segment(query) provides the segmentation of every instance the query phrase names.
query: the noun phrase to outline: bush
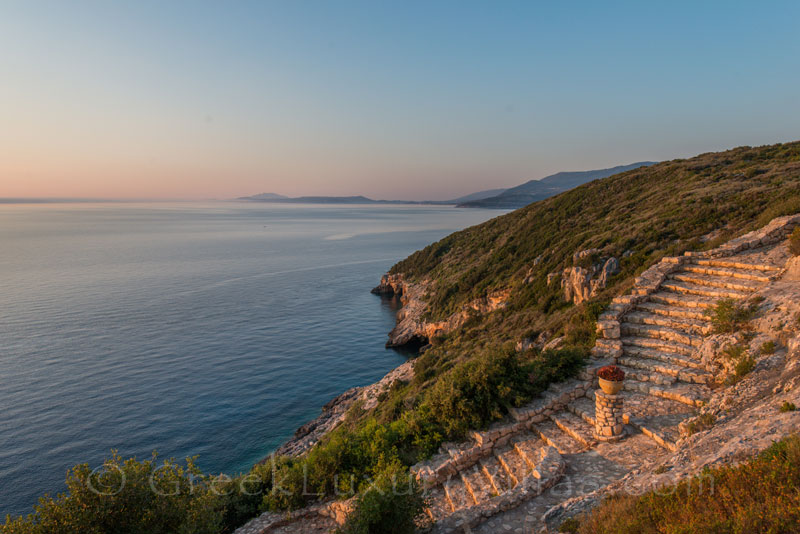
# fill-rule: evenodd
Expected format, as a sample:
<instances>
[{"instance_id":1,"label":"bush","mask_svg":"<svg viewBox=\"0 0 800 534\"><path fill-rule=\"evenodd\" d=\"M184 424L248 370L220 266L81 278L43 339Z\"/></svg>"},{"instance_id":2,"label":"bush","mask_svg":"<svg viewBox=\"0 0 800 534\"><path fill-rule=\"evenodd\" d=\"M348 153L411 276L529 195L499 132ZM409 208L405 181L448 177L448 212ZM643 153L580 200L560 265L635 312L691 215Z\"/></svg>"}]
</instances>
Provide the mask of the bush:
<instances>
[{"instance_id":1,"label":"bush","mask_svg":"<svg viewBox=\"0 0 800 534\"><path fill-rule=\"evenodd\" d=\"M558 532L563 533L571 533L576 534L579 532L580 524L579 520L576 518L568 518L562 522L559 528Z\"/></svg>"},{"instance_id":2,"label":"bush","mask_svg":"<svg viewBox=\"0 0 800 534\"><path fill-rule=\"evenodd\" d=\"M776 345L774 341L766 341L768 342L764 342L760 348L760 352L765 355L769 355L774 353L776 349Z\"/></svg>"},{"instance_id":3,"label":"bush","mask_svg":"<svg viewBox=\"0 0 800 534\"><path fill-rule=\"evenodd\" d=\"M212 487L213 480L202 476L190 458L183 467L171 460L157 466L155 453L150 460L140 462L133 458L123 461L115 452L104 463L102 470L92 471L86 463L70 469L66 480L67 492L54 498L43 497L32 514L24 518L10 519L0 529L3 534L48 534L59 533L170 534L178 532L188 534L215 534L221 531L223 517L221 500Z\"/></svg>"},{"instance_id":4,"label":"bush","mask_svg":"<svg viewBox=\"0 0 800 534\"><path fill-rule=\"evenodd\" d=\"M747 327L747 323L753 318L757 309L757 305L753 304L745 306L732 299L722 299L718 301L717 305L707 310L705 315L709 316L713 329L715 333L734 333Z\"/></svg>"},{"instance_id":5,"label":"bush","mask_svg":"<svg viewBox=\"0 0 800 534\"><path fill-rule=\"evenodd\" d=\"M790 234L789 241L789 248L791 253L796 256L800 255L800 227L794 229L794 231Z\"/></svg>"},{"instance_id":6,"label":"bush","mask_svg":"<svg viewBox=\"0 0 800 534\"><path fill-rule=\"evenodd\" d=\"M414 534L417 521L423 513L425 503L416 479L399 465L395 464L389 468L378 478L373 486L357 497L353 510L349 515L344 525L338 530L336 534Z\"/></svg>"},{"instance_id":7,"label":"bush","mask_svg":"<svg viewBox=\"0 0 800 534\"><path fill-rule=\"evenodd\" d=\"M748 374L755 368L756 362L754 358L750 355L746 355L738 361L735 367L734 372L734 382L738 382Z\"/></svg>"},{"instance_id":8,"label":"bush","mask_svg":"<svg viewBox=\"0 0 800 534\"><path fill-rule=\"evenodd\" d=\"M729 360L734 361L734 374L728 378L727 383L730 385L737 383L754 369L757 361L748 353L746 347L742 345L731 345L725 348L723 352Z\"/></svg>"},{"instance_id":9,"label":"bush","mask_svg":"<svg viewBox=\"0 0 800 534\"><path fill-rule=\"evenodd\" d=\"M640 496L624 495L613 495L592 511L582 522L578 533L583 534L646 534L667 533L700 534L708 533L723 534L767 532L776 533L800 532L800 437L793 435L775 444L755 458L740 466L710 469L693 478L672 486L649 492Z\"/></svg>"},{"instance_id":10,"label":"bush","mask_svg":"<svg viewBox=\"0 0 800 534\"><path fill-rule=\"evenodd\" d=\"M784 402L780 407L779 411L782 413L791 412L796 411L796 405L793 403L788 401L784 401Z\"/></svg>"},{"instance_id":11,"label":"bush","mask_svg":"<svg viewBox=\"0 0 800 534\"><path fill-rule=\"evenodd\" d=\"M688 423L687 428L689 434L691 435L701 431L709 429L713 426L716 421L715 417L709 413L705 413L696 418Z\"/></svg>"}]
</instances>

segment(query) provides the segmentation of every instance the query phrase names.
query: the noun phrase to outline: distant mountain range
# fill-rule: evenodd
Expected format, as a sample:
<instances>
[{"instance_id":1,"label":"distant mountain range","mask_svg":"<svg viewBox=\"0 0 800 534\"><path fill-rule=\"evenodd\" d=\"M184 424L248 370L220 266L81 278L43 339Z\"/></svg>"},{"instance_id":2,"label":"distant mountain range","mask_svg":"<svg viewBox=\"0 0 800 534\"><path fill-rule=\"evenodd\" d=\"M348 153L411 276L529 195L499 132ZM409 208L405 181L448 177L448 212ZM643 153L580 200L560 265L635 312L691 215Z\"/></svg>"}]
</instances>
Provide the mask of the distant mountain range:
<instances>
[{"instance_id":1,"label":"distant mountain range","mask_svg":"<svg viewBox=\"0 0 800 534\"><path fill-rule=\"evenodd\" d=\"M458 207L467 207L513 209L519 208L568 190L588 182L641 167L653 165L657 162L646 161L605 169L575 172L560 172L538 180L531 180L518 186L508 189L497 195L485 198L459 202Z\"/></svg>"},{"instance_id":2,"label":"distant mountain range","mask_svg":"<svg viewBox=\"0 0 800 534\"><path fill-rule=\"evenodd\" d=\"M374 200L364 196L312 196L290 197L274 193L263 193L251 196L241 197L237 200L264 202L287 203L344 204L408 204L453 205L460 207L495 208L500 209L515 209L549 197L596 179L603 178L640 167L654 164L656 162L640 162L606 169L576 172L562 172L537 180L533 180L509 189L494 189L482 191L447 201Z\"/></svg>"}]
</instances>

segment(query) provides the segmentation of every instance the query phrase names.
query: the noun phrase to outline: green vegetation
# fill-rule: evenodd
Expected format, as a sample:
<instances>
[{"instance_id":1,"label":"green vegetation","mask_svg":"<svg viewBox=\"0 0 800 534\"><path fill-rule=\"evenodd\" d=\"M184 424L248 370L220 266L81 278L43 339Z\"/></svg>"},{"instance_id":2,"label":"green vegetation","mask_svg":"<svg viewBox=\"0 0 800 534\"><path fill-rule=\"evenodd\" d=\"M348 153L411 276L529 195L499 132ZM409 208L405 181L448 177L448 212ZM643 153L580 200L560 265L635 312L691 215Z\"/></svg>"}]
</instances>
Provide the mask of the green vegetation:
<instances>
[{"instance_id":1,"label":"green vegetation","mask_svg":"<svg viewBox=\"0 0 800 534\"><path fill-rule=\"evenodd\" d=\"M793 403L788 401L784 401L784 402L780 407L779 411L782 413L791 412L796 411L796 405Z\"/></svg>"},{"instance_id":2,"label":"green vegetation","mask_svg":"<svg viewBox=\"0 0 800 534\"><path fill-rule=\"evenodd\" d=\"M777 216L800 212L800 177L795 169L800 157L800 142L753 148L742 147L724 152L705 154L686 160L673 160L595 181L450 236L416 253L393 267L392 273L402 273L413 279L428 277L435 281L429 301L431 318L440 319L459 309L461 305L490 291L510 287L515 289L508 315L525 310L536 310L534 328L541 330L554 303L549 298L553 293L546 283L546 274L572 265L572 255L577 251L597 247L602 257L614 256L620 259L622 271L611 286L624 285L631 276L666 255L711 248L739 234L762 226ZM531 284L523 284L522 280L535 259L542 255ZM705 240L704 236L718 230L715 239Z\"/></svg>"},{"instance_id":3,"label":"green vegetation","mask_svg":"<svg viewBox=\"0 0 800 534\"><path fill-rule=\"evenodd\" d=\"M756 148L744 147L725 152L666 162L593 182L449 236L401 261L391 269L413 280L432 280L427 300L429 319L444 319L470 301L498 289L512 290L507 306L485 315L474 314L463 326L431 341L432 347L417 358L413 380L397 383L380 395L377 406L368 411L356 404L344 422L301 458L278 458L236 478L213 479L198 473L192 463L158 470L165 486L193 484L193 492L155 501L137 483L112 498L88 495L82 488L88 467L77 466L66 494L43 502L32 517L8 521L0 529L3 534L142 532L227 533L263 510L293 510L325 497L357 495L356 513L342 532L401 532L415 520L419 503L413 492L406 499L374 490L407 475L409 466L432 455L444 440L462 439L468 429L480 429L506 416L511 408L532 400L550 384L575 376L594 342L596 321L612 297L628 289L635 276L664 256L714 247L736 235L758 228L777 216L800 212L800 142ZM565 301L558 282L547 285L547 275L573 265L573 253L594 247L599 253L579 260L586 268L613 255L620 260L620 271L596 297L577 306ZM717 313L720 327L731 331L747 321L756 308L725 304ZM564 338L559 350L515 352L515 342L540 335ZM110 459L110 463L136 481L155 469L152 463ZM748 373L755 361L746 354L737 360L736 375ZM129 519L115 523L122 514Z\"/></svg>"},{"instance_id":4,"label":"green vegetation","mask_svg":"<svg viewBox=\"0 0 800 534\"><path fill-rule=\"evenodd\" d=\"M792 254L796 256L800 255L800 227L794 229L790 236L789 241L789 247Z\"/></svg>"},{"instance_id":5,"label":"green vegetation","mask_svg":"<svg viewBox=\"0 0 800 534\"><path fill-rule=\"evenodd\" d=\"M705 413L696 418L688 423L687 429L690 435L709 429L713 426L716 421L715 417L709 413Z\"/></svg>"},{"instance_id":6,"label":"green vegetation","mask_svg":"<svg viewBox=\"0 0 800 534\"><path fill-rule=\"evenodd\" d=\"M723 350L723 354L734 363L734 374L727 379L728 385L733 385L741 380L755 368L756 362L754 358L749 353L744 345L737 344L728 346Z\"/></svg>"},{"instance_id":7,"label":"green vegetation","mask_svg":"<svg viewBox=\"0 0 800 534\"><path fill-rule=\"evenodd\" d=\"M761 354L768 355L774 354L776 349L776 345L774 341L767 341L762 344L760 349Z\"/></svg>"},{"instance_id":8,"label":"green vegetation","mask_svg":"<svg viewBox=\"0 0 800 534\"><path fill-rule=\"evenodd\" d=\"M567 531L582 534L646 534L679 533L683 534L785 533L800 531L800 437L794 435L776 443L752 460L740 466L710 469L693 478L672 486L638 496L616 495L608 498L587 516L579 520L580 526Z\"/></svg>"},{"instance_id":9,"label":"green vegetation","mask_svg":"<svg viewBox=\"0 0 800 534\"><path fill-rule=\"evenodd\" d=\"M113 532L122 534L133 533L171 534L177 532L197 534L212 534L221 531L223 517L219 498L215 493L213 479L202 476L190 459L184 467L172 461L159 465L155 458L141 462L131 459L124 461L114 453L105 463L102 470L92 471L87 464L78 465L70 471L67 477L67 492L54 498L42 498L34 513L26 518L8 519L1 531L5 534L38 534L71 533L101 534Z\"/></svg>"},{"instance_id":10,"label":"green vegetation","mask_svg":"<svg viewBox=\"0 0 800 534\"><path fill-rule=\"evenodd\" d=\"M715 333L734 333L747 328L749 322L753 317L757 310L757 305L752 303L745 305L733 299L721 299L714 308L709 308L706 312L712 324L713 329Z\"/></svg>"},{"instance_id":11,"label":"green vegetation","mask_svg":"<svg viewBox=\"0 0 800 534\"><path fill-rule=\"evenodd\" d=\"M421 490L417 485L414 477L400 471L393 473L387 473L381 476L370 489L359 495L356 500L353 512L349 515L346 522L336 534L414 534L416 526L416 522L423 514L424 501Z\"/></svg>"}]
</instances>

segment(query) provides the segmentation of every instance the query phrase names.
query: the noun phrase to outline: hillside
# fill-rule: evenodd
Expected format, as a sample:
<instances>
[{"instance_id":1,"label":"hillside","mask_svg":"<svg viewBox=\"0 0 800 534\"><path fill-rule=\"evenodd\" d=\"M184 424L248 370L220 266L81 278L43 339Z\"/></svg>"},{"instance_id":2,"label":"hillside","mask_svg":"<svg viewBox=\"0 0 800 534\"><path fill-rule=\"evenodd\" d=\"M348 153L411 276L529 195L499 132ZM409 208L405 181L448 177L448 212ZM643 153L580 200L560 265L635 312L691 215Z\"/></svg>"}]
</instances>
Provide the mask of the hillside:
<instances>
[{"instance_id":1,"label":"hillside","mask_svg":"<svg viewBox=\"0 0 800 534\"><path fill-rule=\"evenodd\" d=\"M605 178L609 176L644 166L652 165L656 162L638 162L633 164L617 166L612 168L577 172L561 172L536 180L531 180L518 186L507 189L497 195L458 203L458 207L470 207L512 209L523 207L532 203L555 195L596 179Z\"/></svg>"},{"instance_id":2,"label":"hillside","mask_svg":"<svg viewBox=\"0 0 800 534\"><path fill-rule=\"evenodd\" d=\"M573 266L573 254L580 250L597 249L597 256L619 258L621 272L612 278L608 294L616 293L626 280L663 256L681 253L685 250L710 248L738 234L761 226L776 216L800 211L800 142L754 148L742 147L723 152L704 154L690 159L670 161L622 173L590 183L444 238L394 265L391 274L401 274L409 281L430 280L427 315L433 319L443 319L463 305L494 290L512 288L512 295L504 315L536 311L537 323L545 324L547 313L564 305L559 292L547 286L547 274Z\"/></svg>"},{"instance_id":3,"label":"hillside","mask_svg":"<svg viewBox=\"0 0 800 534\"><path fill-rule=\"evenodd\" d=\"M189 532L228 533L259 513L265 513L237 531L242 534L273 532L327 532L351 517L345 532L412 532L415 520L436 519L435 532L459 532L464 521L478 532L523 531L547 512L550 525L578 517L588 529L584 514L622 483L675 482L669 476L692 476L701 468L739 461L800 427L799 413L778 403L800 404L800 309L797 304L800 261L791 257L784 234L800 222L799 216L778 219L779 231L764 226L778 216L800 213L800 142L760 147L744 147L635 169L589 183L444 238L394 265L375 292L401 296L404 307L397 316L407 344L425 349L374 385L350 390L327 404L321 419L299 429L297 445L255 467L247 476L225 481L222 494L205 489L141 514L155 521L189 522L201 520L211 526ZM21 534L47 532L36 525L61 524L67 516L84 531L137 501L144 482L130 485L110 504L84 489L89 466L78 466L70 475L70 496L44 502L36 516L7 524L3 532ZM626 369L626 418L600 419L593 404L598 366L614 361ZM115 458L108 461L106 487L113 487L118 473L145 481L154 465ZM714 265L697 251L723 252L731 239L747 234L748 248ZM620 442L602 441L592 431L602 421L631 433ZM163 473L165 488L197 472L192 464ZM373 479L383 489L398 481L412 490L404 494L370 492ZM634 312L642 324L619 318L634 300L652 313ZM748 303L722 305L717 300L730 295ZM727 319L727 333L708 334ZM418 483L430 491L423 507ZM568 485L581 479L579 494ZM793 261L792 276L780 279ZM292 517L285 511L303 509Z\"/></svg>"}]
</instances>

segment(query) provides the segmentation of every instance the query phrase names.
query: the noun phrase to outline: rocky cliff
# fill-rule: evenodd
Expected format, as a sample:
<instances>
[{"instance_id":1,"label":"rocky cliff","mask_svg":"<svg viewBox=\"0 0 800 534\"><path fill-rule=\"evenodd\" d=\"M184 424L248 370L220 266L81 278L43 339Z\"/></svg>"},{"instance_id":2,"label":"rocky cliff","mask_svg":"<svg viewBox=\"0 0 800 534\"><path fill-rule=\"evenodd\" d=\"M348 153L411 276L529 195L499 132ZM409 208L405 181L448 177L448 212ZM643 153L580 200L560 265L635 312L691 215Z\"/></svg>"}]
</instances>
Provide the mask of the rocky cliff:
<instances>
[{"instance_id":1,"label":"rocky cliff","mask_svg":"<svg viewBox=\"0 0 800 534\"><path fill-rule=\"evenodd\" d=\"M380 284L372 290L372 293L401 299L402 307L397 315L397 324L388 336L387 347L417 349L424 348L433 338L450 332L462 325L474 314L483 315L504 307L511 293L510 289L493 291L481 298L472 300L459 311L450 315L447 319L440 321L430 321L423 318L428 308L425 299L430 282L425 280L414 283L406 282L402 274L387 274L382 277Z\"/></svg>"}]
</instances>

